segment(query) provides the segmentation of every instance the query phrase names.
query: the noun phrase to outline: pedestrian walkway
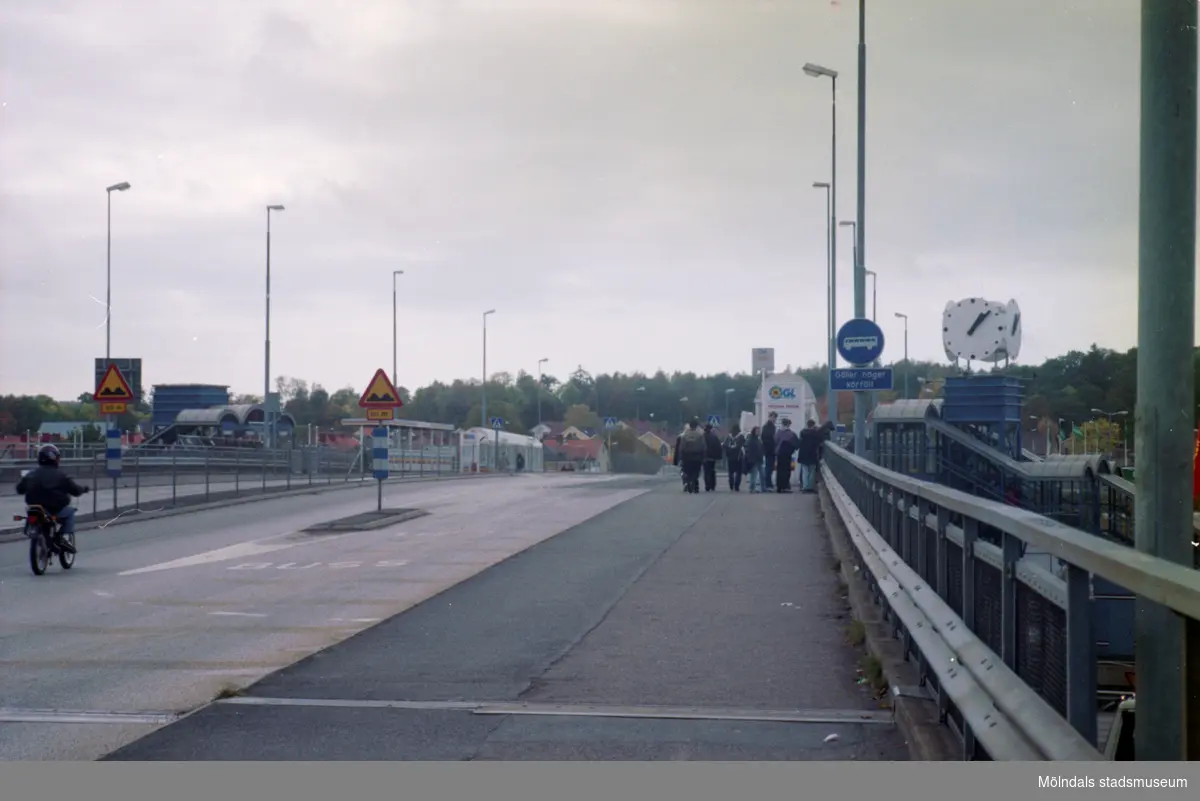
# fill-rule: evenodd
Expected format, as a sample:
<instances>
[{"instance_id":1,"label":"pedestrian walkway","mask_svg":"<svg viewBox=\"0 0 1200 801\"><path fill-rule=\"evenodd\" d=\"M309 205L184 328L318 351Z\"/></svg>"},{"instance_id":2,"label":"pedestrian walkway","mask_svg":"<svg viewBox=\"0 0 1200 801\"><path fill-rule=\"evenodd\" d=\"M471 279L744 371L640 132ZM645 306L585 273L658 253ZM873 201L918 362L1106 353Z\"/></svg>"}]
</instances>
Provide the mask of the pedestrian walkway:
<instances>
[{"instance_id":1,"label":"pedestrian walkway","mask_svg":"<svg viewBox=\"0 0 1200 801\"><path fill-rule=\"evenodd\" d=\"M860 651L847 641L850 620L814 495L729 493L684 495L677 480L663 480L661 487L555 536L342 643L268 677L238 696L221 700L110 755L118 760L907 760L909 755L890 713L857 678Z\"/></svg>"}]
</instances>

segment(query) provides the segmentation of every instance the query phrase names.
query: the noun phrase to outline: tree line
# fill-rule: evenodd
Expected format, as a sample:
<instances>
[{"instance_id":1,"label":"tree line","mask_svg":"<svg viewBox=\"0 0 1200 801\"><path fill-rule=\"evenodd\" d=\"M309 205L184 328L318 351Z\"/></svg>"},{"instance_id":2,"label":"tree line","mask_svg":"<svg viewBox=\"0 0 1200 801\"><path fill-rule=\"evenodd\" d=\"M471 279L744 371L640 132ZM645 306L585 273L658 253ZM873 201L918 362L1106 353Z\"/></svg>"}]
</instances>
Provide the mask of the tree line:
<instances>
[{"instance_id":1,"label":"tree line","mask_svg":"<svg viewBox=\"0 0 1200 801\"><path fill-rule=\"evenodd\" d=\"M488 417L502 417L509 432L525 433L541 421L565 421L584 427L598 427L608 415L624 420L638 418L672 432L692 416L722 415L752 409L760 379L753 375L725 373L703 376L691 372L591 374L581 366L563 379L544 373L539 387L538 378L525 372L490 374L486 387ZM1136 400L1136 349L1121 352L1093 347L1085 351L1073 351L1035 366L1012 366L996 371L1025 379L1026 415L1056 425L1061 418L1068 430L1096 425L1094 421L1108 418L1094 411L1132 414ZM399 417L465 427L482 425L482 386L478 379L434 383L414 390L398 386L403 404ZM282 376L275 382L285 409L301 428L338 429L342 420L364 416L357 404L360 392L349 386L331 391L318 383ZM11 435L35 430L47 421L95 421L100 417L88 391L74 401L62 402L43 396L0 396L0 433ZM912 397L940 398L945 377L956 372L951 365L914 361L895 364L895 391L878 393L881 403L905 396ZM821 400L827 389L827 372L823 364L788 371L804 376ZM119 421L122 429L147 422L153 394ZM840 393L839 419L848 423L852 417L852 393ZM239 395L233 403L260 402L258 395ZM1196 399L1200 407L1200 372L1197 368ZM1111 438L1120 426L1102 426ZM1200 348L1193 357L1200 360Z\"/></svg>"}]
</instances>

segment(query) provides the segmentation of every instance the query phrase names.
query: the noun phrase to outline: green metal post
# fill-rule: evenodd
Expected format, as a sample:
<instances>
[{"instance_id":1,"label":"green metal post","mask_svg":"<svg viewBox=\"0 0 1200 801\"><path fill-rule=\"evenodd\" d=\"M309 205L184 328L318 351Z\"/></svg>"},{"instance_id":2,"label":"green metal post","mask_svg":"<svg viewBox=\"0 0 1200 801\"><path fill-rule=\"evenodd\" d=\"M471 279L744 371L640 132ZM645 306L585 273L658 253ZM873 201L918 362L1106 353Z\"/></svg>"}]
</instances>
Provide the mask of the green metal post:
<instances>
[{"instance_id":1,"label":"green metal post","mask_svg":"<svg viewBox=\"0 0 1200 801\"><path fill-rule=\"evenodd\" d=\"M857 75L858 102L857 137L857 224L855 229L857 256L853 271L854 301L854 317L860 318L866 317L865 279L866 275L865 236L865 168L866 96L865 0L859 0L859 33ZM867 393L854 392L854 437L855 453L866 458L866 439Z\"/></svg>"},{"instance_id":2,"label":"green metal post","mask_svg":"<svg viewBox=\"0 0 1200 801\"><path fill-rule=\"evenodd\" d=\"M1137 453L1135 531L1137 550L1162 558L1192 566L1192 502L1194 378L1193 357L1194 339L1197 134L1197 6L1195 0L1142 0L1138 309L1139 313L1135 447ZM1200 665L1195 660L1196 626L1168 609L1138 597L1136 604L1137 722L1135 737L1136 761L1194 760L1200 747L1195 710L1200 701Z\"/></svg>"}]
</instances>

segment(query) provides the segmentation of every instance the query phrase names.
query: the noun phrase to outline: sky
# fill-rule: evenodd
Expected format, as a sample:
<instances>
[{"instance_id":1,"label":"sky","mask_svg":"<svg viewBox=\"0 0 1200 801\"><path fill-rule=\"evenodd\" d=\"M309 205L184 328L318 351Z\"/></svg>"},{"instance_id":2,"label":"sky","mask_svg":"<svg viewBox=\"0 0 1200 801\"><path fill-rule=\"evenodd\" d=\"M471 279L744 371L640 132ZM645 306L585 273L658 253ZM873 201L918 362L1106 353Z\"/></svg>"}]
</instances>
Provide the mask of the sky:
<instances>
[{"instance_id":1,"label":"sky","mask_svg":"<svg viewBox=\"0 0 1200 801\"><path fill-rule=\"evenodd\" d=\"M106 187L127 180L133 188L111 196L111 356L143 358L144 383L215 383L255 394L263 390L267 204L287 207L271 215L270 373L362 389L377 368L392 369L394 269L399 383L407 387L480 375L487 309L487 372L550 372L750 371L751 348L774 347L777 368L825 361L826 194L811 183L831 179L831 81L804 75L806 61L837 70L837 217L856 215L857 4L852 0L411 0L0 0L0 342L0 393L42 393L66 399L93 390L93 358L105 356ZM904 312L909 356L944 362L940 316L947 301L975 297L1020 303L1025 330L1019 363L1032 363L1093 344L1124 350L1136 341L1139 9L1131 0L905 0L868 6L865 264L878 275L878 319L888 339L884 362L904 358ZM837 319L853 316L851 235L844 227L837 235Z\"/></svg>"}]
</instances>

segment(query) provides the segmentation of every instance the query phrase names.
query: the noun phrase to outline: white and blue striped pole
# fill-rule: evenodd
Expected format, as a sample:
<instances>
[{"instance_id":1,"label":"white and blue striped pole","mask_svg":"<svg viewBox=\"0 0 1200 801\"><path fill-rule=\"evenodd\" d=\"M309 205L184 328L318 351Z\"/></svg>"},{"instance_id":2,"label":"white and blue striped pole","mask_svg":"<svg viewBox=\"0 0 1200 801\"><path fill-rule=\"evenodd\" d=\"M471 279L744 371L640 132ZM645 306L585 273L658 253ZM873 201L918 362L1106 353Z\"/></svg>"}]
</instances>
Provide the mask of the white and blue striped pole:
<instances>
[{"instance_id":1,"label":"white and blue striped pole","mask_svg":"<svg viewBox=\"0 0 1200 801\"><path fill-rule=\"evenodd\" d=\"M122 447L120 431L111 422L106 434L106 467L107 473L112 479L114 515L118 507L118 484L117 480L120 476L122 468Z\"/></svg>"},{"instance_id":2,"label":"white and blue striped pole","mask_svg":"<svg viewBox=\"0 0 1200 801\"><path fill-rule=\"evenodd\" d=\"M373 462L373 475L378 483L378 510L382 510L382 484L389 476L389 439L387 427L380 426L372 430L373 446L372 450Z\"/></svg>"}]
</instances>

